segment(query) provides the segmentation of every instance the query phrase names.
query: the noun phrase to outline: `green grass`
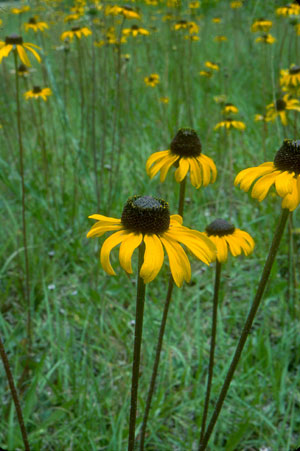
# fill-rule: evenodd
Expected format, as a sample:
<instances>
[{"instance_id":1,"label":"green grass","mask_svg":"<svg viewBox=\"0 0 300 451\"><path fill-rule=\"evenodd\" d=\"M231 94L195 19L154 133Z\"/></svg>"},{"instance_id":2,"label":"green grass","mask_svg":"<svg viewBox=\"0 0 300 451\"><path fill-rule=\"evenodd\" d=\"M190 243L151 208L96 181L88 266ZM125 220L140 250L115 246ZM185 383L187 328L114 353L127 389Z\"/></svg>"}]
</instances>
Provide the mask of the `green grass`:
<instances>
[{"instance_id":1,"label":"green grass","mask_svg":"<svg viewBox=\"0 0 300 451\"><path fill-rule=\"evenodd\" d=\"M32 62L35 70L27 81L21 80L21 93L37 84L51 87L53 95L47 103L42 103L43 125L39 120L37 101L22 101L30 274L30 295L33 314L33 355L29 362L26 356L26 306L23 293L24 272L15 92L12 55L3 59L0 69L4 88L0 94L0 182L1 186L0 285L1 300L0 331L16 382L20 380L24 367L29 364L30 371L19 392L32 450L92 450L123 451L127 445L131 371L135 308L136 277L127 277L119 266L116 249L111 258L118 277L107 276L99 264L99 251L103 240L86 240L86 234L91 224L87 217L95 212L119 218L128 197L135 194L159 195L169 202L171 213L177 213L178 189L172 169L162 185L156 177L150 181L144 169L147 158L155 151L167 149L179 126L193 126L199 134L205 154L213 158L218 169L216 184L196 190L187 182L184 224L202 231L216 217L227 219L253 236L257 245L252 256L229 259L222 273L215 374L212 394L211 411L222 383L257 285L281 208L279 198L271 194L261 204L233 186L234 176L240 170L273 159L284 138L298 138L293 111L289 113L289 125L284 129L280 122L268 123L265 157L263 152L262 125L254 122L254 114L263 113L267 104L272 103L279 90L279 70L299 61L295 32L288 19L275 16L275 8L281 2L265 2L256 0L237 11L230 10L227 1L203 2L202 18L195 19L200 26L200 41L190 43L182 39L182 33L170 31L171 23L160 18L171 8L149 6L136 2L143 12L142 26L153 31L149 38L131 39L121 47L121 54L130 53L131 59L121 65L121 96L116 98L117 54L113 45L96 48L96 100L92 96L92 37L82 38L85 107L83 137L80 144L80 109L79 68L75 42L71 46L64 71L64 53L53 48L62 45L60 34L67 28L60 13L68 11L68 1L56 7L42 3L45 10L37 12L50 26L42 41L32 33L23 33L25 41L42 45L42 65ZM240 451L266 448L276 451L294 450L300 445L299 382L300 341L299 329L298 284L295 295L288 290L289 258L289 237L286 231L257 317L210 443L210 450ZM214 269L192 259L192 281L174 292L164 340L159 376L148 425L147 450L196 450L199 438L209 351ZM155 280L147 286L142 349L138 428L145 403L169 273L166 259L164 267ZM12 450L22 449L22 440L5 377L1 371L0 446ZM234 131L232 137L233 172L229 171L229 140L223 132L212 130L220 119L220 107L212 97L225 93L239 109L238 118L247 124L245 133ZM278 41L266 49L266 65L262 46L255 43L249 27L256 17L266 17L274 21L272 32ZM101 194L98 212L95 191L92 146L92 106L96 115L96 147ZM18 31L18 18L7 10L0 15L3 21L2 38ZM208 80L197 75L207 60L220 62L221 71ZM99 41L108 25L120 26L116 19L106 17L100 11L99 16L104 25L94 26ZM45 185L41 149L44 132L49 168L49 187ZM153 89L145 86L143 78L154 72L160 75L162 83ZM212 38L217 34L226 34L229 40L219 48ZM299 236L294 233L295 263L298 277ZM119 101L120 109L116 121L115 146L112 152L114 115ZM32 10L20 21L26 21L39 7L32 1ZM158 98L163 95L170 97L169 105L159 104ZM220 15L224 21L220 25L212 24L211 18ZM297 209L293 218L295 230L299 225ZM189 18L184 6L180 17ZM89 25L87 16L81 23ZM133 257L135 275L137 262ZM124 26L136 23L128 20Z\"/></svg>"}]
</instances>

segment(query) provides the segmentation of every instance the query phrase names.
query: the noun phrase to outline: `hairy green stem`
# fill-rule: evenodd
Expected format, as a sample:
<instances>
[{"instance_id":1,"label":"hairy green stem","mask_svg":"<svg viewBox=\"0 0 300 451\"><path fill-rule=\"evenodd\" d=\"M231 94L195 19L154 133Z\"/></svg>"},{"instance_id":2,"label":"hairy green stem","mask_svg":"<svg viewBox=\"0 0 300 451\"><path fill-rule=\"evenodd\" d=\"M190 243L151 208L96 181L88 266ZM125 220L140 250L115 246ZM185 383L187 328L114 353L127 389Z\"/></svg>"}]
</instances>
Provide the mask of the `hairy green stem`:
<instances>
[{"instance_id":1,"label":"hairy green stem","mask_svg":"<svg viewBox=\"0 0 300 451\"><path fill-rule=\"evenodd\" d=\"M145 283L139 274L144 258L144 253L145 247L143 242L139 247L138 275L137 280L136 312L135 328L134 351L132 370L131 400L128 445L128 451L134 451L135 443L135 430L137 407L137 400L139 376L140 358L141 343L142 339L143 319L145 295Z\"/></svg>"},{"instance_id":2,"label":"hairy green stem","mask_svg":"<svg viewBox=\"0 0 300 451\"><path fill-rule=\"evenodd\" d=\"M203 439L199 447L199 451L204 451L206 448L221 410L231 382L245 344L253 323L254 319L262 298L272 267L282 236L289 214L289 210L283 209L282 214L275 233L269 252L254 299L246 320L241 334L231 363L227 373L212 416Z\"/></svg>"},{"instance_id":3,"label":"hairy green stem","mask_svg":"<svg viewBox=\"0 0 300 451\"><path fill-rule=\"evenodd\" d=\"M217 319L218 303L220 283L221 269L221 264L218 260L216 263L215 282L214 288L213 307L212 323L211 332L210 354L209 363L207 384L206 391L202 420L200 438L200 444L203 439L205 431L207 415L208 411L213 375L214 367L214 360L216 339L217 323Z\"/></svg>"},{"instance_id":4,"label":"hairy green stem","mask_svg":"<svg viewBox=\"0 0 300 451\"><path fill-rule=\"evenodd\" d=\"M11 393L15 406L18 420L22 436L25 451L30 451L30 448L26 430L24 423L20 402L14 382L9 363L1 338L0 339L0 353L6 374L10 389Z\"/></svg>"}]
</instances>

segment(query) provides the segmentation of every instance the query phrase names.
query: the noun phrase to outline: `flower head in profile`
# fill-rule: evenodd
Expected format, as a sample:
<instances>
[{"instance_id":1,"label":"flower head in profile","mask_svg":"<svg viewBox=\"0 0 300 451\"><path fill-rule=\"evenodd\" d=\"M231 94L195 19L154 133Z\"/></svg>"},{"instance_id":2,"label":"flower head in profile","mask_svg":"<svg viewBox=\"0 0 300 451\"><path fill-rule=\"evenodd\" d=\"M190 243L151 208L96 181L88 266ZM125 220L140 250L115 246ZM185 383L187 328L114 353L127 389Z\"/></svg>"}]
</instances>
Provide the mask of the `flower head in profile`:
<instances>
[{"instance_id":1,"label":"flower head in profile","mask_svg":"<svg viewBox=\"0 0 300 451\"><path fill-rule=\"evenodd\" d=\"M253 167L243 170L236 176L234 184L238 186L247 193L254 181L258 179L253 186L251 196L261 201L266 197L272 185L274 185L278 195L283 198L282 204L282 208L286 208L293 212L300 202L300 140L284 140L283 144L276 154L273 162L267 162L262 164L257 167Z\"/></svg>"},{"instance_id":2,"label":"flower head in profile","mask_svg":"<svg viewBox=\"0 0 300 451\"><path fill-rule=\"evenodd\" d=\"M198 9L200 6L200 1L196 0L198 1L193 1L189 2L189 5L188 5L190 9Z\"/></svg>"},{"instance_id":3,"label":"flower head in profile","mask_svg":"<svg viewBox=\"0 0 300 451\"><path fill-rule=\"evenodd\" d=\"M213 17L212 20L213 23L217 24L221 23L222 20L221 17Z\"/></svg>"},{"instance_id":4,"label":"flower head in profile","mask_svg":"<svg viewBox=\"0 0 300 451\"><path fill-rule=\"evenodd\" d=\"M179 20L181 21L176 22L176 23L174 26L174 30L183 30L187 29L188 30L190 34L197 34L199 31L199 26L193 21Z\"/></svg>"},{"instance_id":5,"label":"flower head in profile","mask_svg":"<svg viewBox=\"0 0 300 451\"><path fill-rule=\"evenodd\" d=\"M218 35L214 37L214 41L219 43L224 42L225 42L229 39L224 35Z\"/></svg>"},{"instance_id":6,"label":"flower head in profile","mask_svg":"<svg viewBox=\"0 0 300 451\"><path fill-rule=\"evenodd\" d=\"M44 30L49 28L47 23L42 21L38 21L36 17L31 17L28 22L27 21L24 25L25 31L27 31L31 29L35 32L41 31L43 32Z\"/></svg>"},{"instance_id":7,"label":"flower head in profile","mask_svg":"<svg viewBox=\"0 0 300 451\"><path fill-rule=\"evenodd\" d=\"M222 111L223 114L229 114L233 113L234 114L238 113L238 109L234 104L230 103L226 103L224 106L223 110Z\"/></svg>"},{"instance_id":8,"label":"flower head in profile","mask_svg":"<svg viewBox=\"0 0 300 451\"><path fill-rule=\"evenodd\" d=\"M7 57L10 53L12 51L16 50L19 56L22 63L27 66L31 66L26 50L30 51L34 55L38 62L40 62L41 58L35 49L39 49L41 48L31 43L24 43L22 37L17 35L11 35L7 37L6 36L5 41L0 41L0 64L3 58L3 57Z\"/></svg>"},{"instance_id":9,"label":"flower head in profile","mask_svg":"<svg viewBox=\"0 0 300 451\"><path fill-rule=\"evenodd\" d=\"M227 118L217 124L216 125L214 128L214 130L216 130L220 128L224 128L227 130L234 129L241 130L241 131L245 130L246 126L242 121L238 121L231 118Z\"/></svg>"},{"instance_id":10,"label":"flower head in profile","mask_svg":"<svg viewBox=\"0 0 300 451\"><path fill-rule=\"evenodd\" d=\"M154 87L160 82L160 78L158 74L154 73L144 78L144 81L147 86Z\"/></svg>"},{"instance_id":11,"label":"flower head in profile","mask_svg":"<svg viewBox=\"0 0 300 451\"><path fill-rule=\"evenodd\" d=\"M212 71L202 70L199 73L200 76L207 78L211 78L213 74L213 72Z\"/></svg>"},{"instance_id":12,"label":"flower head in profile","mask_svg":"<svg viewBox=\"0 0 300 451\"><path fill-rule=\"evenodd\" d=\"M144 261L140 270L140 277L147 283L151 282L158 274L162 266L164 258L164 248L168 255L171 272L175 283L180 287L184 280L189 283L191 276L191 267L187 256L180 243L187 247L195 256L206 264L210 264L215 258L216 248L205 234L183 226L181 215L170 215L167 202L159 198L148 196L134 196L129 198L123 209L121 219L108 217L96 214L89 217L97 220L86 237L99 237L108 231L115 231L112 235L104 241L100 254L100 259L103 269L110 275L116 274L110 263L110 253L113 248L120 244L119 256L120 266L130 275L132 271L131 259L134 251L144 241L145 247Z\"/></svg>"},{"instance_id":13,"label":"flower head in profile","mask_svg":"<svg viewBox=\"0 0 300 451\"><path fill-rule=\"evenodd\" d=\"M261 36L256 38L255 41L255 42L259 43L268 44L274 44L276 42L276 38L275 38L270 34L265 34Z\"/></svg>"},{"instance_id":14,"label":"flower head in profile","mask_svg":"<svg viewBox=\"0 0 300 451\"><path fill-rule=\"evenodd\" d=\"M17 15L22 14L29 11L30 10L30 6L26 5L22 6L24 7L18 8L12 8L11 11L12 14L16 14Z\"/></svg>"},{"instance_id":15,"label":"flower head in profile","mask_svg":"<svg viewBox=\"0 0 300 451\"><path fill-rule=\"evenodd\" d=\"M68 38L71 42L72 41L74 37L81 39L83 35L84 37L88 36L92 34L92 31L87 27L86 27L75 26L71 28L71 30L63 32L61 35L61 40L64 41Z\"/></svg>"},{"instance_id":16,"label":"flower head in profile","mask_svg":"<svg viewBox=\"0 0 300 451\"><path fill-rule=\"evenodd\" d=\"M262 32L266 33L271 29L272 25L272 21L264 19L265 18L261 18L256 20L255 20L251 26L251 32Z\"/></svg>"},{"instance_id":17,"label":"flower head in profile","mask_svg":"<svg viewBox=\"0 0 300 451\"><path fill-rule=\"evenodd\" d=\"M300 111L300 104L298 100L296 99L290 99L288 93L281 98L277 99L275 102L268 105L267 108L266 120L268 121L272 121L277 117L279 116L283 125L287 125L287 116L286 114L288 110L291 110Z\"/></svg>"},{"instance_id":18,"label":"flower head in profile","mask_svg":"<svg viewBox=\"0 0 300 451\"><path fill-rule=\"evenodd\" d=\"M26 92L24 94L25 99L27 100L31 98L37 99L41 98L45 101L47 101L47 97L48 97L53 94L50 88L41 88L38 86L34 86L33 89Z\"/></svg>"},{"instance_id":19,"label":"flower head in profile","mask_svg":"<svg viewBox=\"0 0 300 451\"><path fill-rule=\"evenodd\" d=\"M239 256L242 252L247 256L253 251L255 244L253 239L250 234L242 230L236 228L230 223L225 220L221 219L216 219L210 224L206 227L205 232L206 234L211 240L215 245L217 250L217 255L216 257L219 263L223 263L227 260L228 254L228 249L234 257Z\"/></svg>"},{"instance_id":20,"label":"flower head in profile","mask_svg":"<svg viewBox=\"0 0 300 451\"><path fill-rule=\"evenodd\" d=\"M235 1L231 1L230 3L230 7L233 9L238 9L242 7L243 5L242 1L238 1L239 0Z\"/></svg>"},{"instance_id":21,"label":"flower head in profile","mask_svg":"<svg viewBox=\"0 0 300 451\"><path fill-rule=\"evenodd\" d=\"M140 19L140 14L131 7L129 6L119 7L121 6L107 6L105 10L105 14L108 15L122 15L124 18L129 19Z\"/></svg>"},{"instance_id":22,"label":"flower head in profile","mask_svg":"<svg viewBox=\"0 0 300 451\"><path fill-rule=\"evenodd\" d=\"M151 33L148 30L138 26L139 25L133 25L129 28L123 29L122 33L126 36L130 36L136 37L140 35L143 36L147 36Z\"/></svg>"},{"instance_id":23,"label":"flower head in profile","mask_svg":"<svg viewBox=\"0 0 300 451\"><path fill-rule=\"evenodd\" d=\"M300 14L300 6L297 1L292 2L282 7L277 8L276 10L276 14L278 15L287 16L292 16L290 15L296 16Z\"/></svg>"},{"instance_id":24,"label":"flower head in profile","mask_svg":"<svg viewBox=\"0 0 300 451\"><path fill-rule=\"evenodd\" d=\"M170 148L171 149L153 153L148 159L146 165L146 171L151 180L160 170L160 182L164 181L169 170L174 164L178 165L175 174L175 179L178 183L182 182L190 170L190 177L192 185L197 189L202 186L206 186L210 183L214 183L217 175L217 170L213 160L202 153L202 147L198 135L193 129L187 128L181 128L178 132L171 143Z\"/></svg>"},{"instance_id":25,"label":"flower head in profile","mask_svg":"<svg viewBox=\"0 0 300 451\"><path fill-rule=\"evenodd\" d=\"M283 86L292 86L297 87L300 83L300 66L295 65L291 65L290 69L284 69L280 71L280 85Z\"/></svg>"},{"instance_id":26,"label":"flower head in profile","mask_svg":"<svg viewBox=\"0 0 300 451\"><path fill-rule=\"evenodd\" d=\"M209 69L216 71L219 71L220 70L220 66L216 63L211 61L206 61L205 64L205 66Z\"/></svg>"}]
</instances>

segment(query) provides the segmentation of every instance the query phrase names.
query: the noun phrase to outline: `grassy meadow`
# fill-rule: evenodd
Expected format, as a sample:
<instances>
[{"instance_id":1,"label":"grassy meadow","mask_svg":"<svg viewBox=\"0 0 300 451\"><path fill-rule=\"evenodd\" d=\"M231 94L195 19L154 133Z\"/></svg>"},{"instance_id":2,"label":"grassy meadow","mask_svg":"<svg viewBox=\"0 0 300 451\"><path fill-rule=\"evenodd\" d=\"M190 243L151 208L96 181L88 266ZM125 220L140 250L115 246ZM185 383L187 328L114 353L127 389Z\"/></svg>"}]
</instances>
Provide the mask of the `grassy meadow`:
<instances>
[{"instance_id":1,"label":"grassy meadow","mask_svg":"<svg viewBox=\"0 0 300 451\"><path fill-rule=\"evenodd\" d=\"M209 413L210 417L256 289L282 209L281 200L273 186L262 203L233 185L237 172L273 160L284 139L298 140L299 110L285 110L287 123L283 125L278 100L287 95L299 101L300 76L291 92L282 90L281 71L300 64L300 14L277 14L276 9L287 6L287 0L267 2L260 0L233 2L226 0L202 0L198 2L162 0L110 1L41 1L0 3L1 41L12 35L23 36L23 42L37 45L41 62L25 47L31 66L20 71L21 57L13 48L1 61L0 126L1 245L0 250L0 336L5 348L19 396L31 450L93 450L120 451L127 450L134 329L137 268L137 250L132 257L133 274L127 275L120 266L116 248L110 257L117 276L106 275L99 261L100 247L109 235L91 240L85 237L94 222L87 217L96 213L120 219L125 201L132 195L157 196L168 201L171 214L177 214L179 187L171 167L163 184L157 175L150 180L144 167L153 152L167 150L180 127L193 127L201 141L203 153L214 160L218 173L215 183L195 189L187 175L184 209L184 225L202 232L215 218L223 218L251 235L256 244L252 255L229 256L222 266L214 374ZM299 217L298 208L290 215L261 305L207 449L211 451L295 451L300 445L300 396ZM215 264L208 266L189 253L192 270L191 281L173 290L157 381L147 428L145 447L147 451L198 450L209 357ZM137 418L137 446L170 271L167 256L160 272L146 288ZM2 362L0 366L0 447L11 451L25 449ZM273 22L270 30L254 32L250 28L259 17ZM112 11L111 7L129 5L140 17L132 18ZM229 118L244 125L237 128L215 127ZM123 31L134 25L150 33L134 36ZM238 108L238 113L222 113L229 102ZM277 106L272 120L266 115L272 102ZM151 87L147 78L158 73L158 83ZM47 23L43 31L25 26ZM276 40L270 44L264 35L271 34ZM62 34L76 27L72 34L62 39ZM24 243L24 218L26 222L26 247ZM20 154L20 130L22 143L22 158Z\"/></svg>"}]
</instances>

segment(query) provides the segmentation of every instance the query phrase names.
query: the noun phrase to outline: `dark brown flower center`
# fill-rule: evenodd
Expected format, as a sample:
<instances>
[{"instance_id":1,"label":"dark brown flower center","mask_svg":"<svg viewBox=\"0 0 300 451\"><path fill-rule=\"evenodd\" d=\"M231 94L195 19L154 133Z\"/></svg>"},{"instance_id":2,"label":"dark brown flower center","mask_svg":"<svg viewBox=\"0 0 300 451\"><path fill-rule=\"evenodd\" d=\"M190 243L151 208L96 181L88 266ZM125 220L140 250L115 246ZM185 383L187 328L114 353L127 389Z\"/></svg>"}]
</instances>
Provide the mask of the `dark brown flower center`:
<instances>
[{"instance_id":1,"label":"dark brown flower center","mask_svg":"<svg viewBox=\"0 0 300 451\"><path fill-rule=\"evenodd\" d=\"M227 235L233 234L235 230L235 227L230 223L225 220L221 219L217 219L207 226L205 230L206 230L208 236L217 236L221 237Z\"/></svg>"},{"instance_id":2,"label":"dark brown flower center","mask_svg":"<svg viewBox=\"0 0 300 451\"><path fill-rule=\"evenodd\" d=\"M8 45L22 45L23 43L23 38L21 36L15 35L11 35L5 38L5 44Z\"/></svg>"},{"instance_id":3,"label":"dark brown flower center","mask_svg":"<svg viewBox=\"0 0 300 451\"><path fill-rule=\"evenodd\" d=\"M282 99L278 99L277 101L276 99L275 105L275 109L278 111L284 111L286 108L286 102Z\"/></svg>"},{"instance_id":4,"label":"dark brown flower center","mask_svg":"<svg viewBox=\"0 0 300 451\"><path fill-rule=\"evenodd\" d=\"M41 93L42 89L38 86L34 86L32 92L35 94Z\"/></svg>"},{"instance_id":5,"label":"dark brown flower center","mask_svg":"<svg viewBox=\"0 0 300 451\"><path fill-rule=\"evenodd\" d=\"M28 70L27 68L24 64L20 64L18 68L18 72L23 73L28 72Z\"/></svg>"},{"instance_id":6,"label":"dark brown flower center","mask_svg":"<svg viewBox=\"0 0 300 451\"><path fill-rule=\"evenodd\" d=\"M134 24L134 25L131 26L131 29L133 30L137 30L140 28L138 26Z\"/></svg>"},{"instance_id":7,"label":"dark brown flower center","mask_svg":"<svg viewBox=\"0 0 300 451\"><path fill-rule=\"evenodd\" d=\"M78 26L75 26L71 28L72 29L70 30L75 32L80 30L82 28Z\"/></svg>"},{"instance_id":8,"label":"dark brown flower center","mask_svg":"<svg viewBox=\"0 0 300 451\"><path fill-rule=\"evenodd\" d=\"M149 196L134 196L129 198L124 207L121 218L121 222L126 229L133 232L137 232L145 234L157 234L162 233L168 230L170 222L170 215L168 205L168 203L161 199Z\"/></svg>"},{"instance_id":9,"label":"dark brown flower center","mask_svg":"<svg viewBox=\"0 0 300 451\"><path fill-rule=\"evenodd\" d=\"M197 134L194 129L188 128L181 128L176 135L171 143L170 148L172 154L178 155L182 157L195 157L200 156L202 147L200 140Z\"/></svg>"},{"instance_id":10,"label":"dark brown flower center","mask_svg":"<svg viewBox=\"0 0 300 451\"><path fill-rule=\"evenodd\" d=\"M37 23L35 18L33 17L29 19L28 23L31 24L36 24Z\"/></svg>"},{"instance_id":11,"label":"dark brown flower center","mask_svg":"<svg viewBox=\"0 0 300 451\"><path fill-rule=\"evenodd\" d=\"M300 66L294 66L289 69L289 74L291 75L300 73Z\"/></svg>"},{"instance_id":12,"label":"dark brown flower center","mask_svg":"<svg viewBox=\"0 0 300 451\"><path fill-rule=\"evenodd\" d=\"M276 154L274 160L274 164L276 168L281 171L295 172L296 176L300 174L300 140L284 140L283 144Z\"/></svg>"}]
</instances>

